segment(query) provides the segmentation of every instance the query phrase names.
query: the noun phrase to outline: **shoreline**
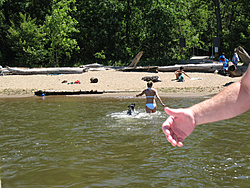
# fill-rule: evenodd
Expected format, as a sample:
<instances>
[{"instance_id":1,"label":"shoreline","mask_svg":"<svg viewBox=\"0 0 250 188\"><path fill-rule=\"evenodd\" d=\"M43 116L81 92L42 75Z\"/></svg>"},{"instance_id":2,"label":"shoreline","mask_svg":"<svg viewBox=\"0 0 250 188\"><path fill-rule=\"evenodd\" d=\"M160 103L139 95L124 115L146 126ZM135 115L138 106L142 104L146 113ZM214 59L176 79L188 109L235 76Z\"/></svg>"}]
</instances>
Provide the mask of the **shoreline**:
<instances>
[{"instance_id":1,"label":"shoreline","mask_svg":"<svg viewBox=\"0 0 250 188\"><path fill-rule=\"evenodd\" d=\"M154 82L153 87L157 90L160 97L203 97L215 95L232 83L239 81L242 77L237 77L233 78L212 73L186 72L192 79L185 77L185 82L178 82L174 79L175 77L174 72L160 72L156 73L146 72L124 72L113 70L104 70L100 71L90 71L80 74L47 75L5 75L0 77L0 98L19 98L36 96L33 92L40 90L47 90L78 91L76 90L89 91L93 90L104 92L103 94L89 94L75 95L78 96L89 96L115 97L120 96L124 97L129 96L134 96L146 88L146 81L142 80L143 77L147 77L158 76L160 81L158 82ZM89 78L98 78L98 83L91 83ZM79 79L80 84L75 84L73 83Z\"/></svg>"},{"instance_id":2,"label":"shoreline","mask_svg":"<svg viewBox=\"0 0 250 188\"><path fill-rule=\"evenodd\" d=\"M121 95L117 94L99 94L81 95L52 95L46 97L49 97L86 97L105 98L136 98L136 96L134 95L126 95L125 93ZM167 95L160 95L160 96L162 99L167 98L210 98L216 94L201 95L197 94L189 94L183 93L185 94L179 94L175 95L171 94ZM0 100L12 100L30 98L36 97L38 98L42 96L30 95L0 95Z\"/></svg>"},{"instance_id":3,"label":"shoreline","mask_svg":"<svg viewBox=\"0 0 250 188\"><path fill-rule=\"evenodd\" d=\"M66 97L136 97L135 95L139 93L141 91L137 91L123 92L119 91L115 92L115 91L113 92L105 92L101 94L89 94L71 95L49 95L49 97L65 96ZM218 93L207 93L209 92L202 93L184 92L176 92L168 93L160 92L158 91L159 96L162 98L187 98L185 97L191 98L210 97L217 94ZM17 94L0 94L0 99L2 99L9 98L7 99L14 98L21 98L38 97L42 97L37 95L36 95L33 93L19 93Z\"/></svg>"}]
</instances>

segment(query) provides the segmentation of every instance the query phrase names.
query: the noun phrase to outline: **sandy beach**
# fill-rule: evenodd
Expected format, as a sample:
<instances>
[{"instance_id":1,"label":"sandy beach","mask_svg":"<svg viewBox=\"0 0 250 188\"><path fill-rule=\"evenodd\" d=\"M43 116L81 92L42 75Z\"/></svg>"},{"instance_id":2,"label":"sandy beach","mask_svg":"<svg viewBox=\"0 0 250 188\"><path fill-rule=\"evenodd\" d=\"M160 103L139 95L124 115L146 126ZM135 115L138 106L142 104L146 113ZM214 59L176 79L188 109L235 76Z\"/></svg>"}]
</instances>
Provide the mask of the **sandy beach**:
<instances>
[{"instance_id":1,"label":"sandy beach","mask_svg":"<svg viewBox=\"0 0 250 188\"><path fill-rule=\"evenodd\" d=\"M88 91L92 90L103 91L105 96L131 95L132 96L146 88L146 81L142 80L142 77L149 76L149 77L158 76L161 81L159 82L155 82L153 86L158 91L160 96L165 97L201 96L216 94L232 83L239 81L241 77L237 77L233 78L212 73L185 72L193 79L185 78L185 82L176 82L174 73L170 72L160 72L156 73L144 72L124 72L111 69L112 70L90 71L79 74L49 75L5 75L0 77L0 97L23 97L34 96L34 92L40 90L67 90L71 91L76 90L84 90ZM89 79L93 77L98 78L98 83L91 83ZM78 80L79 80L81 84L70 84ZM63 81L67 81L66 83L62 83Z\"/></svg>"}]
</instances>

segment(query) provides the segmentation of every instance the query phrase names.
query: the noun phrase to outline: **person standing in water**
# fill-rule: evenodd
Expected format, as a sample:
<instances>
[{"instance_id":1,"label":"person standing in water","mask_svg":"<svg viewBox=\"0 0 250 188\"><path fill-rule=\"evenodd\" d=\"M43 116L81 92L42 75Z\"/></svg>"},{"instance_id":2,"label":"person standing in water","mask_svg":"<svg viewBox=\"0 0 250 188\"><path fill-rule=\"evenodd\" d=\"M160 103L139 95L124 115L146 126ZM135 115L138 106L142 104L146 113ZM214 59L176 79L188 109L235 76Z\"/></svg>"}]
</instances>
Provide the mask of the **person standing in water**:
<instances>
[{"instance_id":1,"label":"person standing in water","mask_svg":"<svg viewBox=\"0 0 250 188\"><path fill-rule=\"evenodd\" d=\"M146 96L146 112L149 113L155 113L157 108L156 101L155 102L155 97L157 98L163 107L165 107L165 103L164 105L163 103L157 92L157 90L152 88L153 84L153 82L151 81L147 83L147 86L148 88L144 90L139 94L136 95L136 97L142 96L144 93Z\"/></svg>"}]
</instances>

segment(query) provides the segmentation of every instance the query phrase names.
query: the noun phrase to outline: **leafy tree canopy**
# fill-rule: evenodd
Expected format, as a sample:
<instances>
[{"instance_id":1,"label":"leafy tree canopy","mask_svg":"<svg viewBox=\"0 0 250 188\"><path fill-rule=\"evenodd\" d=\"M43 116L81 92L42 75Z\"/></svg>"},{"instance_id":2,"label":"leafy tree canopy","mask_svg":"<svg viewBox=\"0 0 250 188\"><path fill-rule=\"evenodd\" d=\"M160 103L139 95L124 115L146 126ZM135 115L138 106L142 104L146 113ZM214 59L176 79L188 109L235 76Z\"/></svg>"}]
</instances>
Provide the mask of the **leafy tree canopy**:
<instances>
[{"instance_id":1,"label":"leafy tree canopy","mask_svg":"<svg viewBox=\"0 0 250 188\"><path fill-rule=\"evenodd\" d=\"M224 51L228 57L232 56L234 48L241 46L248 51L250 50L249 37L250 39L250 19L248 1L244 0L231 0L225 1L215 0L211 1L207 0L106 0L28 0L12 1L0 0L0 44L0 58L2 66L8 65L9 66L44 67L51 66L76 66L96 62L106 65L129 65L136 54L140 51L144 52L139 65L166 65L175 63L177 60L190 58L193 54L191 49L194 47L206 50L208 51L213 44L213 37L220 37L220 52ZM183 48L179 46L180 38L185 38L186 43L186 47Z\"/></svg>"}]
</instances>

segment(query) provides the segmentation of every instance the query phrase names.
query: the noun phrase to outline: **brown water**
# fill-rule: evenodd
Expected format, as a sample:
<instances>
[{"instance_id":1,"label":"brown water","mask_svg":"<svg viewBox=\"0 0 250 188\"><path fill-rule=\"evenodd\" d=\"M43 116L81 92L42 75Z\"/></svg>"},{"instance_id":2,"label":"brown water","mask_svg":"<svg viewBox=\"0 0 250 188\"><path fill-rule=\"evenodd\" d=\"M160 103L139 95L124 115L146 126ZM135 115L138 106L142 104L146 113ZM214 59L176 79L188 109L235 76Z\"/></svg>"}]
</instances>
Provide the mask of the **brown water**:
<instances>
[{"instance_id":1,"label":"brown water","mask_svg":"<svg viewBox=\"0 0 250 188\"><path fill-rule=\"evenodd\" d=\"M167 141L161 130L161 125L167 116L159 105L158 112L153 115L146 114L144 109L145 99L136 98L69 97L32 97L20 99L0 99L0 126L1 130L0 139L0 169L2 188L13 187L72 187L76 188L89 187L212 187L248 187L250 174L250 150L248 141L250 128L249 123L250 112L246 113L233 119L210 124L198 126L190 137L186 139L182 148L172 147ZM163 101L171 107L186 107L205 99L200 98L180 99L163 98ZM126 115L127 106L131 103L136 103L136 113L132 116Z\"/></svg>"}]
</instances>

